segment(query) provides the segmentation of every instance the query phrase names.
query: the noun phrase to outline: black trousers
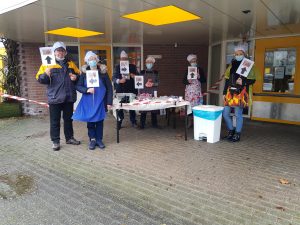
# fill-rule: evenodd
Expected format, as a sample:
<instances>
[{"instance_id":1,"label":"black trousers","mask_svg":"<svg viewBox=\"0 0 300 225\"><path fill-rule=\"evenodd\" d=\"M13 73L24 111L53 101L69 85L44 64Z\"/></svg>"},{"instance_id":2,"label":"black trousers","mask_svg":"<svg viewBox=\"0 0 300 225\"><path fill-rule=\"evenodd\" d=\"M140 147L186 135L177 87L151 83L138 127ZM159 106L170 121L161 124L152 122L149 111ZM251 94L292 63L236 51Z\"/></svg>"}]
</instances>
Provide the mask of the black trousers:
<instances>
[{"instance_id":1,"label":"black trousers","mask_svg":"<svg viewBox=\"0 0 300 225\"><path fill-rule=\"evenodd\" d=\"M140 123L141 127L145 127L147 112L142 112L140 118ZM155 112L151 112L151 120L152 126L157 126L157 113Z\"/></svg>"},{"instance_id":2,"label":"black trousers","mask_svg":"<svg viewBox=\"0 0 300 225\"><path fill-rule=\"evenodd\" d=\"M65 102L67 103L53 104L49 104L50 120L50 135L52 142L57 143L59 143L60 139L60 130L61 112L63 112L64 128L64 133L66 141L73 137L73 127L72 123L73 107L74 103L70 102Z\"/></svg>"}]
</instances>

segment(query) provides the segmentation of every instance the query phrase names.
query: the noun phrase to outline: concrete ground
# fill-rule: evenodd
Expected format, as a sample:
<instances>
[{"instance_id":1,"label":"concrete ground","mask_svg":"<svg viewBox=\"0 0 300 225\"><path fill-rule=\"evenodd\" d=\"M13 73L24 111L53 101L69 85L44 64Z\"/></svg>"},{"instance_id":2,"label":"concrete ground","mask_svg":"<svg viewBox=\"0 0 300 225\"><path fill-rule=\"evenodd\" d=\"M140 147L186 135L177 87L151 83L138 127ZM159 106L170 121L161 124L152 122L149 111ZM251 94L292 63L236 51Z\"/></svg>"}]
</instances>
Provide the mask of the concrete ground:
<instances>
[{"instance_id":1,"label":"concrete ground","mask_svg":"<svg viewBox=\"0 0 300 225\"><path fill-rule=\"evenodd\" d=\"M0 225L129 225L193 225L197 224L210 225L271 225L275 224L300 225L300 127L249 121L245 123L241 143L231 143L223 141L213 144L193 140L192 129L189 129L188 141L184 141L182 122L178 124L177 129L165 126L165 121L160 121L163 126L161 130L149 128L142 131L128 126L121 129L120 144L116 143L114 118L110 117L105 121L105 134L104 141L107 147L103 152L99 148L93 152L87 149L88 141L85 123L74 122L75 137L83 142L78 146L66 145L63 139L61 151L56 152L52 151L49 135L49 118L34 118L9 119L0 120Z\"/></svg>"}]
</instances>

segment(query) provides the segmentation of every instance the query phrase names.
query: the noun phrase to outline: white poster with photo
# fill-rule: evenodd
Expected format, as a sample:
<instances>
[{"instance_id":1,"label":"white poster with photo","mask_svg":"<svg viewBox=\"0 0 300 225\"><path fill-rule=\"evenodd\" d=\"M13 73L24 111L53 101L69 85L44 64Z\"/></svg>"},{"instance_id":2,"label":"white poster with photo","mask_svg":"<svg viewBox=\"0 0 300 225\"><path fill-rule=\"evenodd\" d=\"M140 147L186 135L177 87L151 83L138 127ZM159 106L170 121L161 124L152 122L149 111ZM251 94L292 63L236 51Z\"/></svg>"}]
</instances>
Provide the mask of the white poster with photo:
<instances>
[{"instance_id":1,"label":"white poster with photo","mask_svg":"<svg viewBox=\"0 0 300 225\"><path fill-rule=\"evenodd\" d=\"M144 77L142 76L135 76L134 81L135 79L135 89L144 89Z\"/></svg>"},{"instance_id":2,"label":"white poster with photo","mask_svg":"<svg viewBox=\"0 0 300 225\"><path fill-rule=\"evenodd\" d=\"M53 47L41 47L39 48L42 62L42 64L48 66L52 65L56 65L56 62L54 52L52 48Z\"/></svg>"},{"instance_id":3,"label":"white poster with photo","mask_svg":"<svg viewBox=\"0 0 300 225\"><path fill-rule=\"evenodd\" d=\"M188 81L190 79L197 79L197 75L198 75L197 71L197 67L189 66L188 69L188 73L187 77Z\"/></svg>"},{"instance_id":4,"label":"white poster with photo","mask_svg":"<svg viewBox=\"0 0 300 225\"><path fill-rule=\"evenodd\" d=\"M250 60L246 58L244 58L241 63L236 72L236 73L241 75L242 76L247 77L252 68L254 64L254 61Z\"/></svg>"},{"instance_id":5,"label":"white poster with photo","mask_svg":"<svg viewBox=\"0 0 300 225\"><path fill-rule=\"evenodd\" d=\"M86 73L87 87L90 88L95 87L99 87L100 85L99 83L99 79L98 70L87 70Z\"/></svg>"},{"instance_id":6,"label":"white poster with photo","mask_svg":"<svg viewBox=\"0 0 300 225\"><path fill-rule=\"evenodd\" d=\"M120 74L129 74L130 73L129 70L129 61L127 60L123 61L125 60L121 60L120 63Z\"/></svg>"}]
</instances>

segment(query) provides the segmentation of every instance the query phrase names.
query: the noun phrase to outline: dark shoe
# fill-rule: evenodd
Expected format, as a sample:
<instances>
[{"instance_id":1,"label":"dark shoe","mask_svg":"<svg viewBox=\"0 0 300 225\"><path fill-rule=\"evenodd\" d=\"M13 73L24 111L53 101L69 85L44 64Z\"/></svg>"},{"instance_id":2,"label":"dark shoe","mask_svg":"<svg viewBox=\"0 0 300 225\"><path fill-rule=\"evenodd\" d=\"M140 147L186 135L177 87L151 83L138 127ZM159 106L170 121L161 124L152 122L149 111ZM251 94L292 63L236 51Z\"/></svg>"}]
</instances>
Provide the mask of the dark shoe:
<instances>
[{"instance_id":1,"label":"dark shoe","mask_svg":"<svg viewBox=\"0 0 300 225\"><path fill-rule=\"evenodd\" d=\"M52 148L54 151L59 151L60 149L60 143L53 143Z\"/></svg>"},{"instance_id":2,"label":"dark shoe","mask_svg":"<svg viewBox=\"0 0 300 225\"><path fill-rule=\"evenodd\" d=\"M135 122L131 124L133 128L134 127L137 128L138 127L136 122Z\"/></svg>"},{"instance_id":3,"label":"dark shoe","mask_svg":"<svg viewBox=\"0 0 300 225\"><path fill-rule=\"evenodd\" d=\"M104 149L105 147L104 142L103 144L102 140L98 140L100 141L97 141L97 145L98 145L100 149Z\"/></svg>"},{"instance_id":4,"label":"dark shoe","mask_svg":"<svg viewBox=\"0 0 300 225\"><path fill-rule=\"evenodd\" d=\"M241 133L235 133L232 138L233 143L234 142L236 142L240 141L240 139Z\"/></svg>"},{"instance_id":5,"label":"dark shoe","mask_svg":"<svg viewBox=\"0 0 300 225\"><path fill-rule=\"evenodd\" d=\"M223 139L230 140L231 141L235 133L235 130L228 130L228 131L227 135L223 137Z\"/></svg>"},{"instance_id":6,"label":"dark shoe","mask_svg":"<svg viewBox=\"0 0 300 225\"><path fill-rule=\"evenodd\" d=\"M95 139L91 139L90 143L89 144L89 150L94 150L96 146L96 140Z\"/></svg>"},{"instance_id":7,"label":"dark shoe","mask_svg":"<svg viewBox=\"0 0 300 225\"><path fill-rule=\"evenodd\" d=\"M79 145L80 145L81 142L77 140L73 137L71 138L65 142L67 143L65 144Z\"/></svg>"}]
</instances>

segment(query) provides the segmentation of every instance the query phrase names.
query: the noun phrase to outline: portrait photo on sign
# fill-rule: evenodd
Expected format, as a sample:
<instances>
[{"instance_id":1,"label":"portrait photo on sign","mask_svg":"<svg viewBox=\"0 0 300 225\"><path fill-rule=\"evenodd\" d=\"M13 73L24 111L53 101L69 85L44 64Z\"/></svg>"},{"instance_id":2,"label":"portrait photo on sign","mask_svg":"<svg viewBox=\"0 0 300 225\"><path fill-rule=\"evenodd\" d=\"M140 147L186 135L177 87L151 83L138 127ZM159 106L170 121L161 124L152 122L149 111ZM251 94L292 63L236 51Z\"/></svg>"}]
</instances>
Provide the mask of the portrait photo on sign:
<instances>
[{"instance_id":1,"label":"portrait photo on sign","mask_svg":"<svg viewBox=\"0 0 300 225\"><path fill-rule=\"evenodd\" d=\"M88 70L87 72L86 70L87 86L88 88L93 87L99 87L99 78L98 71Z\"/></svg>"},{"instance_id":2,"label":"portrait photo on sign","mask_svg":"<svg viewBox=\"0 0 300 225\"><path fill-rule=\"evenodd\" d=\"M52 50L50 49L42 49L43 55L51 55L52 54Z\"/></svg>"}]
</instances>

